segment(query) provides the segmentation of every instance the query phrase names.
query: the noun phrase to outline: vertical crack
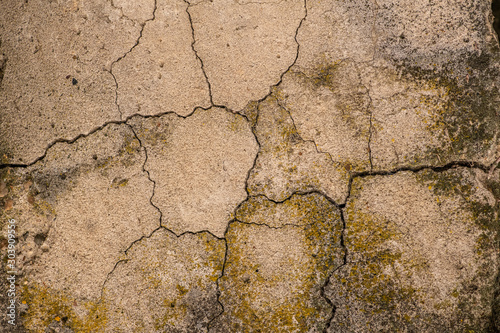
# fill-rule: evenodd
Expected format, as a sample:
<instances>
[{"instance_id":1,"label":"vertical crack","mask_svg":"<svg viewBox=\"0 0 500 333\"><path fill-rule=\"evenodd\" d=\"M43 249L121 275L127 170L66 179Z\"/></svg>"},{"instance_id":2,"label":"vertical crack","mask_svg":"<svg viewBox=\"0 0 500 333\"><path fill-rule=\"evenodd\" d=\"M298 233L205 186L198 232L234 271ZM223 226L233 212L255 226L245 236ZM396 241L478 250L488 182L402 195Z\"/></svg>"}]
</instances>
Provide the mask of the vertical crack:
<instances>
[{"instance_id":1,"label":"vertical crack","mask_svg":"<svg viewBox=\"0 0 500 333\"><path fill-rule=\"evenodd\" d=\"M228 251L228 244L226 235L229 229L230 225L233 221L230 221L224 233L224 237L225 249L223 263L221 272L220 276L216 279L216 298L221 307L221 312L215 316L208 322L207 327L207 333L210 332L210 327L213 322L222 315L225 311L224 305L220 299L221 294L220 285L220 280L224 275L227 261Z\"/></svg>"},{"instance_id":2,"label":"vertical crack","mask_svg":"<svg viewBox=\"0 0 500 333\"><path fill-rule=\"evenodd\" d=\"M189 11L189 9L191 5L188 0L183 0L186 4L186 13L187 13L190 24L192 34L192 38L191 47L196 57L200 63L200 65L201 69L206 81L208 88L209 97L211 106L214 106L212 91L211 83L210 82L207 74L205 70L204 63L195 47L196 40L195 37L195 32L191 14Z\"/></svg>"},{"instance_id":3,"label":"vertical crack","mask_svg":"<svg viewBox=\"0 0 500 333\"><path fill-rule=\"evenodd\" d=\"M120 115L120 120L124 119L123 118L123 114L120 108L118 101L118 82L114 73L113 72L113 68L115 64L122 60L138 46L142 37L143 37L143 32L147 22L153 21L156 17L157 4L157 0L154 0L154 8L152 13L152 17L146 20L142 23L138 38L137 38L135 43L130 49L117 59L111 63L110 69L106 71L108 71L114 79L115 85L115 104L117 108Z\"/></svg>"},{"instance_id":4,"label":"vertical crack","mask_svg":"<svg viewBox=\"0 0 500 333\"><path fill-rule=\"evenodd\" d=\"M307 18L308 14L307 4L307 0L304 0L304 15L300 21L300 22L296 29L294 37L295 42L297 45L296 51L296 55L294 60L289 66L280 76L278 83L277 83L272 87L276 87L280 85L283 79L284 75L286 75L296 63L298 59L300 50L300 44L297 38L299 33L299 31L302 26L304 22ZM270 95L272 94L272 88L270 92L270 93L264 97L259 101L261 101L265 99Z\"/></svg>"},{"instance_id":5,"label":"vertical crack","mask_svg":"<svg viewBox=\"0 0 500 333\"><path fill-rule=\"evenodd\" d=\"M148 155L146 147L145 147L132 126L126 122L125 125L129 127L134 136L139 143L140 147L144 151L145 155L144 163L142 165L142 171L147 174L147 178L153 185L152 193L149 199L150 204L159 212L159 226L153 230L150 234L146 236L144 235L137 239L132 242L124 251L125 254L127 254L128 250L136 243L146 238L150 238L157 230L161 228L162 215L162 211L152 201L155 194L156 183L151 177L149 171L145 167L148 160ZM121 262L126 262L130 259L119 259L115 264L113 268L107 275L105 280L102 285L101 290L101 296L99 302L103 301L104 287L110 277L117 267Z\"/></svg>"},{"instance_id":6,"label":"vertical crack","mask_svg":"<svg viewBox=\"0 0 500 333\"><path fill-rule=\"evenodd\" d=\"M149 199L150 204L158 211L159 215L159 225L161 228L163 214L162 213L161 209L153 203L153 198L155 194L156 186L156 181L152 179L149 170L146 169L146 164L148 160L148 155L146 147L145 147L132 126L130 124L126 123L126 124L131 130L134 135L134 136L138 141L145 154L145 158L142 167L143 173L144 171L147 175L148 180L153 184L153 187L151 196Z\"/></svg>"},{"instance_id":7,"label":"vertical crack","mask_svg":"<svg viewBox=\"0 0 500 333\"><path fill-rule=\"evenodd\" d=\"M373 131L373 108L372 110L373 101L371 96L369 90L366 91L368 91L367 95L368 95L370 101L368 106L367 109L368 110L370 114L369 121L369 130L368 143L367 145L370 169L370 172L373 172L373 166L372 151L371 147Z\"/></svg>"},{"instance_id":8,"label":"vertical crack","mask_svg":"<svg viewBox=\"0 0 500 333\"><path fill-rule=\"evenodd\" d=\"M336 312L337 308L335 304L330 300L326 294L326 289L330 283L330 281L335 272L339 270L347 264L348 249L345 242L346 224L345 216L344 215L345 203L340 205L335 205L339 210L340 215L340 219L342 223L342 230L340 236L340 245L344 252L341 264L332 271L328 276L324 284L321 288L321 295L327 302L332 308L332 312L327 321L325 328L323 329L323 333L327 333L329 328L331 327L332 322L335 317ZM352 181L352 177L350 177L349 182L349 190L348 197L350 194L351 185Z\"/></svg>"}]
</instances>

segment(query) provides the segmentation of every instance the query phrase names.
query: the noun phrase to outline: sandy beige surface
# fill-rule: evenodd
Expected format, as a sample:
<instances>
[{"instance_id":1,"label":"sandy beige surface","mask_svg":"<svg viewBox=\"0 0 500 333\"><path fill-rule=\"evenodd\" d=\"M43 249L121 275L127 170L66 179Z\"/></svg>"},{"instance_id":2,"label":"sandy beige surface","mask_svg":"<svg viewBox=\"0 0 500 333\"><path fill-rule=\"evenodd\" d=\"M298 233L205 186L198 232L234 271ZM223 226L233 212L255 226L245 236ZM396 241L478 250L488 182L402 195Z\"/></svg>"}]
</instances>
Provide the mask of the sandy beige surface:
<instances>
[{"instance_id":1,"label":"sandy beige surface","mask_svg":"<svg viewBox=\"0 0 500 333\"><path fill-rule=\"evenodd\" d=\"M0 3L0 246L2 265L0 272L0 327L2 332L438 332L500 332L500 49L489 0L438 1L338 0L166 0L6 1ZM15 299L8 290L14 280ZM8 317L11 299L16 309Z\"/></svg>"}]
</instances>

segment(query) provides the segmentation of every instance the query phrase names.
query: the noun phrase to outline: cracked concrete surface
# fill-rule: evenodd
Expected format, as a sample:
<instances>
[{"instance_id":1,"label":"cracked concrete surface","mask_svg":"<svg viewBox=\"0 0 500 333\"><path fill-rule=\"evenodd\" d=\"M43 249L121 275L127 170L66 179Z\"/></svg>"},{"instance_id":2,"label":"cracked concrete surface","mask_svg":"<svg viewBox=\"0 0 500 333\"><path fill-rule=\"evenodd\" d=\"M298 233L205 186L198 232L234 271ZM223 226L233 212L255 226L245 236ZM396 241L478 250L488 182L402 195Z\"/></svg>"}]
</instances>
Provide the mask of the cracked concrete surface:
<instances>
[{"instance_id":1,"label":"cracked concrete surface","mask_svg":"<svg viewBox=\"0 0 500 333\"><path fill-rule=\"evenodd\" d=\"M148 159L145 166L155 184L155 192L152 202L162 213L162 225L178 234L188 231L194 232L206 230L221 238L236 206L246 198L245 183L248 172L252 167L258 147L249 125L242 116L230 113L220 108L212 108L207 110L198 109L190 117L182 118L172 114L145 119L134 118L129 122L148 153Z\"/></svg>"},{"instance_id":2,"label":"cracked concrete surface","mask_svg":"<svg viewBox=\"0 0 500 333\"><path fill-rule=\"evenodd\" d=\"M221 307L217 300L217 279L222 272L225 247L224 240L218 239L206 232L195 234L189 233L178 237L163 228L158 230L150 237L132 246L125 257L119 262L104 285L104 302L108 304L108 319L105 330L111 332L126 328L131 331L164 331L164 327L171 327L178 331L205 331L209 321L221 311Z\"/></svg>"},{"instance_id":3,"label":"cracked concrete surface","mask_svg":"<svg viewBox=\"0 0 500 333\"><path fill-rule=\"evenodd\" d=\"M500 332L500 51L489 0L440 1L348 0L337 1L145 0L39 1L4 1L0 14L0 246L3 267L0 271L1 331L26 332ZM16 219L16 326L7 323L7 220Z\"/></svg>"},{"instance_id":4,"label":"cracked concrete surface","mask_svg":"<svg viewBox=\"0 0 500 333\"><path fill-rule=\"evenodd\" d=\"M497 245L499 225L495 221L497 213L492 207L498 199L488 190L487 175L478 169L454 168L445 171L437 172L427 169L415 173L408 171L386 176L370 176L354 180L345 211L346 222L345 243L348 254L346 264L333 275L328 286L328 292L334 304L339 304L330 331L334 332L369 331L398 331L400 327L408 326L421 332L448 331L463 331L472 327L478 331L488 331L488 322L483 319L491 317L495 280L500 264Z\"/></svg>"},{"instance_id":5,"label":"cracked concrete surface","mask_svg":"<svg viewBox=\"0 0 500 333\"><path fill-rule=\"evenodd\" d=\"M166 1L156 0L148 20L144 21L140 36L133 48L115 62L112 66L112 73L116 77L117 89L117 101L123 118L135 114L151 115L160 113L164 111L173 111L180 115L187 116L196 107L207 107L211 105L209 87L203 72L202 65L192 48L192 33L186 4L183 0L173 1Z\"/></svg>"}]
</instances>

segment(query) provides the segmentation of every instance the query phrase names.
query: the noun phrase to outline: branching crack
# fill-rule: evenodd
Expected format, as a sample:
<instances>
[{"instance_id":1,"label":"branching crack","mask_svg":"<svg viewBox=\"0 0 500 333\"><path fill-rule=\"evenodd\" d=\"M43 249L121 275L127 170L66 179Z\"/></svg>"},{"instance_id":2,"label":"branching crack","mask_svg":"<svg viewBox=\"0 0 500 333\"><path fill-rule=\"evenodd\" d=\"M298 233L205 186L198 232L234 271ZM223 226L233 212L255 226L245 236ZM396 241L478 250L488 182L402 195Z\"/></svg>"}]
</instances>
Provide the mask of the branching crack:
<instances>
[{"instance_id":1,"label":"branching crack","mask_svg":"<svg viewBox=\"0 0 500 333\"><path fill-rule=\"evenodd\" d=\"M156 181L152 179L149 170L146 169L146 165L148 160L148 154L147 149L143 144L139 137L132 126L131 125L127 123L127 125L130 129L139 143L145 154L145 159L143 164L142 167L143 172L147 174L148 179L153 185L152 193L150 198L149 199L150 204L158 211L159 215L159 224L161 227L161 223L163 215L162 212L159 207L154 204L153 200L154 194L155 196L156 185Z\"/></svg>"},{"instance_id":2,"label":"branching crack","mask_svg":"<svg viewBox=\"0 0 500 333\"><path fill-rule=\"evenodd\" d=\"M319 149L318 145L316 143L313 139L304 139L300 133L293 117L290 111L283 105L282 105L280 101L276 97L276 101L279 107L286 111L289 116L290 120L292 121L293 127L295 131L298 135L300 140L303 142L308 142L313 144L317 153L320 154L325 154L332 163L332 164L336 164L331 155L329 152L325 152Z\"/></svg>"},{"instance_id":3,"label":"branching crack","mask_svg":"<svg viewBox=\"0 0 500 333\"><path fill-rule=\"evenodd\" d=\"M171 230L163 226L160 226L155 229L148 235L144 235L139 238L135 240L124 250L124 254L128 256L128 251L134 246L144 240L150 238L157 232L162 229L166 230L168 232L178 238L179 238L187 234L195 235L200 234L206 233L215 238L221 240L226 240L223 238L217 237L208 230L204 230L195 232L187 231L180 234L177 234ZM114 266L112 270L108 273L106 278L102 285L101 290L101 296L99 302L102 302L103 300L105 285L109 279L120 263L125 263L131 260L130 258L125 258L117 261Z\"/></svg>"}]
</instances>

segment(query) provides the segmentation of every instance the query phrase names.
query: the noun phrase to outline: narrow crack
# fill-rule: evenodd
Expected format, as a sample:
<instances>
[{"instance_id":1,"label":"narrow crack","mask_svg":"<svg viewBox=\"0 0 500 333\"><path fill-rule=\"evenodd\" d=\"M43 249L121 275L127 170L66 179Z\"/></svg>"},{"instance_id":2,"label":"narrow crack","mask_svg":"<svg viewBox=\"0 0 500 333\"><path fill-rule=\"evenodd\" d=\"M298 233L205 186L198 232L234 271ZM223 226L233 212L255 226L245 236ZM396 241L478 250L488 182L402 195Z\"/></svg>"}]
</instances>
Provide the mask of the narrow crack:
<instances>
[{"instance_id":1,"label":"narrow crack","mask_svg":"<svg viewBox=\"0 0 500 333\"><path fill-rule=\"evenodd\" d=\"M325 283L321 286L320 290L320 294L325 300L329 305L332 309L331 313L327 319L326 320L326 324L322 332L327 333L335 316L337 308L333 302L327 297L325 291L328 285L333 272L327 277L327 278Z\"/></svg>"},{"instance_id":2,"label":"narrow crack","mask_svg":"<svg viewBox=\"0 0 500 333\"><path fill-rule=\"evenodd\" d=\"M213 101L212 88L207 73L206 74L204 63L195 47L196 40L195 35L195 31L192 19L191 14L189 11L189 9L191 5L188 0L183 0L186 4L186 13L187 13L190 24L192 34L192 38L191 47L196 57L200 63L200 66L208 87L209 97L211 106L215 106Z\"/></svg>"},{"instance_id":3,"label":"narrow crack","mask_svg":"<svg viewBox=\"0 0 500 333\"><path fill-rule=\"evenodd\" d=\"M294 37L295 43L297 44L296 53L295 57L292 63L288 66L286 70L280 74L280 77L277 83L271 86L269 90L269 91L270 92L260 99L256 101L252 101L255 102L260 103L266 99L271 95L273 94L273 89L282 84L283 78L292 68L296 63L298 59L300 50L300 44L297 39L299 31L302 26L304 22L307 18L308 14L307 4L307 0L304 0L304 15L301 19L299 24L296 29ZM241 110L237 112L240 114Z\"/></svg>"},{"instance_id":4,"label":"narrow crack","mask_svg":"<svg viewBox=\"0 0 500 333\"><path fill-rule=\"evenodd\" d=\"M156 181L152 179L149 170L146 169L146 165L148 160L148 154L147 149L143 144L133 127L129 123L125 124L128 126L134 135L134 136L139 143L140 146L143 150L145 154L145 158L142 167L143 172L147 174L148 179L153 185L152 193L149 199L150 204L158 211L159 215L159 226L163 225L162 224L162 220L163 214L159 207L154 204L153 200L154 194L155 196L156 185ZM127 249L125 252L126 253Z\"/></svg>"},{"instance_id":5,"label":"narrow crack","mask_svg":"<svg viewBox=\"0 0 500 333\"><path fill-rule=\"evenodd\" d=\"M307 18L308 13L307 4L307 0L304 0L304 15L296 29L295 36L294 34L294 39L297 45L296 51L296 55L294 60L284 72L280 75L280 79L279 80L275 85L271 87L269 94L260 100L261 101L265 99L270 95L272 94L272 88L280 85L283 79L284 75L286 75L296 63L298 59L300 50L300 43L299 43L297 38L299 33L300 28L302 27L303 23Z\"/></svg>"},{"instance_id":6,"label":"narrow crack","mask_svg":"<svg viewBox=\"0 0 500 333\"><path fill-rule=\"evenodd\" d=\"M43 154L31 162L27 163L8 163L0 164L0 169L9 168L27 168L31 166L44 159L49 151L55 144L60 143L72 144L79 140L79 139L87 137L103 129L109 125L113 124L120 125L125 124L131 119L135 117L140 117L144 119L153 118L158 118L164 116L168 114L174 114L178 117L185 119L193 115L196 111L198 109L208 110L210 108L195 107L192 112L185 116L179 115L173 111L167 111L152 115L144 115L137 113L131 115L124 119L120 120L114 120L106 122L102 125L98 126L86 133L79 134L71 139L60 138L56 139L47 145Z\"/></svg>"},{"instance_id":7,"label":"narrow crack","mask_svg":"<svg viewBox=\"0 0 500 333\"><path fill-rule=\"evenodd\" d=\"M142 23L138 38L137 38L135 43L130 49L117 59L111 63L110 69L108 71L114 79L115 85L115 104L117 107L121 119L123 118L123 114L120 108L118 101L118 82L114 73L113 74L113 69L114 65L125 58L129 54L138 46L143 35L143 32L147 22L153 21L156 17L157 4L157 0L154 0L154 8L152 13L152 17L146 20ZM112 3L113 7L115 5ZM123 16L123 11L122 14Z\"/></svg>"},{"instance_id":8,"label":"narrow crack","mask_svg":"<svg viewBox=\"0 0 500 333\"><path fill-rule=\"evenodd\" d=\"M125 263L132 259L128 258L125 258L117 261L114 266L112 270L108 273L102 285L101 290L99 301L101 303L104 299L104 292L105 286L109 279L116 269L120 263ZM139 239L135 240L124 250L124 254L127 255L128 250L134 245L144 239L148 239L153 236L153 234L162 228L161 226L155 229L148 235L144 235L139 238Z\"/></svg>"},{"instance_id":9,"label":"narrow crack","mask_svg":"<svg viewBox=\"0 0 500 333\"><path fill-rule=\"evenodd\" d=\"M120 106L118 102L118 82L115 75L113 74L112 69L110 70L104 70L111 74L115 84L115 94L114 103L118 111L119 115L119 119L122 120L123 118L123 114L121 110Z\"/></svg>"},{"instance_id":10,"label":"narrow crack","mask_svg":"<svg viewBox=\"0 0 500 333\"><path fill-rule=\"evenodd\" d=\"M283 105L281 103L278 98L275 97L277 103L279 107L286 111L289 116L290 120L292 121L293 127L295 131L299 137L302 142L308 142L313 144L317 153L320 154L324 154L328 156L328 159L333 163L331 164L336 164L336 163L333 159L332 155L328 152L323 151L319 149L318 145L316 143L313 139L304 139L300 133L293 117L290 111Z\"/></svg>"},{"instance_id":11,"label":"narrow crack","mask_svg":"<svg viewBox=\"0 0 500 333\"><path fill-rule=\"evenodd\" d=\"M291 223L287 223L279 226L272 226L265 223L249 222L245 222L237 219L233 219L232 223L238 223L247 225L260 226L267 227L267 228L276 230L283 229L287 227L294 227L301 228L309 226L311 226L315 223L310 223L302 225L295 224Z\"/></svg>"},{"instance_id":12,"label":"narrow crack","mask_svg":"<svg viewBox=\"0 0 500 333\"><path fill-rule=\"evenodd\" d=\"M368 111L370 115L369 120L369 132L368 141L367 145L370 169L370 172L374 171L373 170L373 166L372 151L371 147L373 131L373 112L372 110L373 102L372 98L370 94L370 90L366 87L364 88L367 89L367 95L369 99L369 103L367 107L367 111Z\"/></svg>"},{"instance_id":13,"label":"narrow crack","mask_svg":"<svg viewBox=\"0 0 500 333\"><path fill-rule=\"evenodd\" d=\"M31 162L29 163L10 163L0 164L0 169L9 168L27 168L31 166L44 159L51 148L58 143L72 144L79 140L79 139L87 137L103 129L109 125L114 124L123 124L127 121L119 120L109 121L93 129L86 133L79 134L72 139L68 139L60 138L56 139L50 143L48 145L45 149L44 153Z\"/></svg>"},{"instance_id":14,"label":"narrow crack","mask_svg":"<svg viewBox=\"0 0 500 333\"><path fill-rule=\"evenodd\" d=\"M221 296L220 281L224 276L227 262L228 252L229 247L228 245L227 238L227 234L229 230L230 226L235 220L231 220L226 227L224 234L225 250L222 268L221 270L221 274L219 276L216 280L216 298L221 307L222 308L220 313L216 315L208 322L207 327L207 333L210 332L210 329L213 322L224 314L225 310L225 309L224 305L220 299Z\"/></svg>"}]
</instances>

